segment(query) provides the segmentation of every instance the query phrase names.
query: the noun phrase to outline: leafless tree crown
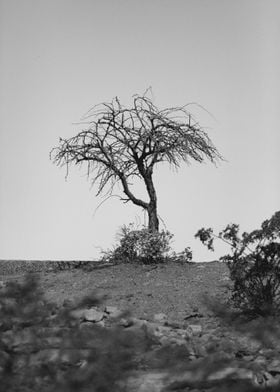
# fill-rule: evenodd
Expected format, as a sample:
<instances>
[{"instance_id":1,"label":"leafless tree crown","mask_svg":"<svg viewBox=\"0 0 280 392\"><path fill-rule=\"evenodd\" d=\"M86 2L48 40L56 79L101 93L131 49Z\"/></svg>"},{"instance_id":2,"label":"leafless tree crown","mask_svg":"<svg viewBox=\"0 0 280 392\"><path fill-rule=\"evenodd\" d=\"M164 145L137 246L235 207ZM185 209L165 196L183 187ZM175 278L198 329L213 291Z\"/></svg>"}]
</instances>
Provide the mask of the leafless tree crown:
<instances>
[{"instance_id":1,"label":"leafless tree crown","mask_svg":"<svg viewBox=\"0 0 280 392\"><path fill-rule=\"evenodd\" d=\"M86 129L81 131L75 136L68 139L60 139L60 145L53 149L51 155L54 162L59 166L67 165L67 174L69 164L73 163L78 165L87 162L88 172L97 188L97 195L101 194L106 186L109 186L109 194L116 183L120 182L127 199L147 210L156 207L156 193L152 178L154 166L161 162L167 162L176 168L183 162L188 162L193 159L198 162L202 162L207 159L214 163L222 158L205 131L199 125L188 111L186 106L159 110L145 94L133 96L133 106L129 108L123 106L117 97L113 99L111 103L104 103L95 107L88 112L81 124L86 124ZM131 191L128 180L133 177L137 177L144 181L150 201L146 202L136 197Z\"/></svg>"},{"instance_id":2,"label":"leafless tree crown","mask_svg":"<svg viewBox=\"0 0 280 392\"><path fill-rule=\"evenodd\" d=\"M53 161L59 165L79 164L88 161L89 174L94 172L94 181L98 183L98 195L102 192L107 184L112 180L112 185L124 175L127 179L132 176L143 177L144 173L152 173L155 164L166 161L177 168L182 161L188 162L192 159L201 163L207 158L213 163L222 158L205 131L196 123L192 120L192 116L185 107L177 107L160 110L145 96L135 96L133 102L132 108L124 108L117 97L110 103L104 103L91 110L83 120L89 127L70 139L60 139L60 146L52 150Z\"/></svg>"}]
</instances>

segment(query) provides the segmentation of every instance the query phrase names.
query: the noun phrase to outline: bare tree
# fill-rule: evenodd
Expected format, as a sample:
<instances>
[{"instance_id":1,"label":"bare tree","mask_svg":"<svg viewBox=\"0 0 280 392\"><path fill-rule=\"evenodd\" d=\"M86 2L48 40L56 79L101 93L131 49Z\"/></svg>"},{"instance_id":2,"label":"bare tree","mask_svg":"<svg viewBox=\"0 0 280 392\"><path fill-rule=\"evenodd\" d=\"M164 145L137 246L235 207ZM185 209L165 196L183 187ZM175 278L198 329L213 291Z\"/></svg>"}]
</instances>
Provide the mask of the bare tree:
<instances>
[{"instance_id":1,"label":"bare tree","mask_svg":"<svg viewBox=\"0 0 280 392\"><path fill-rule=\"evenodd\" d=\"M75 136L68 139L60 139L59 146L54 148L51 153L51 158L53 162L60 166L66 165L68 175L68 166L72 163L79 165L87 161L88 175L92 176L93 184L97 185L97 195L104 193L104 188L109 187L108 191L110 195L116 183L120 183L126 198L121 198L125 202L129 201L142 208L148 213L148 227L150 231L159 231L159 222L157 210L157 196L153 178L153 173L155 165L161 162L168 162L171 166L178 167L182 161L188 162L192 159L201 163L207 159L214 163L222 158L206 133L187 110L187 106L170 108L159 110L145 94L141 96L137 95L133 97L133 105L129 108L122 106L118 98L114 98L111 103L104 103L95 107L88 112L81 124L87 124L87 129L80 132ZM132 192L129 180L136 177L144 182L148 197L148 201L144 201Z\"/></svg>"}]
</instances>

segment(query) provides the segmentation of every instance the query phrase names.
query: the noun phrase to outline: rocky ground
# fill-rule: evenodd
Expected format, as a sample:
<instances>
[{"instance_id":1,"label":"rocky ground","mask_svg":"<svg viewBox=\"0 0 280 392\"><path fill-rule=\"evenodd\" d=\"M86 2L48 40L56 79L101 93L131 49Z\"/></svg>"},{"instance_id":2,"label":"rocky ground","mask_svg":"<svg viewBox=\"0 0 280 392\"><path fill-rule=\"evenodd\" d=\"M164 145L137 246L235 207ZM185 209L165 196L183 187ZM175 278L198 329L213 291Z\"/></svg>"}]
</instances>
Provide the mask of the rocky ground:
<instances>
[{"instance_id":1,"label":"rocky ground","mask_svg":"<svg viewBox=\"0 0 280 392\"><path fill-rule=\"evenodd\" d=\"M115 305L122 309L131 310L136 317L151 319L155 313L165 313L172 321L182 322L187 315L199 308L205 314L209 313L204 304L204 297L212 296L223 299L229 294L225 286L228 282L228 270L225 264L217 262L207 263L188 263L184 265L175 263L165 265L153 266L147 266L126 264L114 265L100 265L95 263L83 268L70 269L71 264L66 262L55 263L47 262L44 269L43 265L30 262L25 264L18 262L16 267L9 266L10 271L0 261L0 279L4 282L8 280L20 281L24 276L24 271L38 271L42 287L48 299L61 304L66 300L79 299L95 290L101 296L106 296L105 302L110 305Z\"/></svg>"},{"instance_id":2,"label":"rocky ground","mask_svg":"<svg viewBox=\"0 0 280 392\"><path fill-rule=\"evenodd\" d=\"M271 320L244 320L237 329L216 315L217 306L211 308L209 302L217 301L226 304L230 294L230 283L226 265L218 262L209 263L171 264L158 266L112 265L88 265L83 268L72 269L66 264L52 271L50 265L39 273L41 286L48 300L56 303L59 308L73 303L94 291L103 300L98 307L80 309L76 315L82 326L98 325L102 328L109 328L112 320L118 316L118 322L124 331L151 335L155 342L152 350L142 358L142 366L138 373L131 376L128 381L130 391L145 392L163 391L167 386L172 390L191 391L216 391L219 384L226 379L249 380L254 387L259 388L266 386L273 388L279 387L280 371L280 339L277 322L273 331ZM182 362L184 366L174 376L157 366L162 348L179 347L184 351ZM21 281L24 275L22 270L12 274L3 273L0 277L3 287L8 280ZM208 375L209 364L219 365ZM131 313L122 316L122 312L127 310ZM201 380L201 386L197 390L197 382Z\"/></svg>"}]
</instances>

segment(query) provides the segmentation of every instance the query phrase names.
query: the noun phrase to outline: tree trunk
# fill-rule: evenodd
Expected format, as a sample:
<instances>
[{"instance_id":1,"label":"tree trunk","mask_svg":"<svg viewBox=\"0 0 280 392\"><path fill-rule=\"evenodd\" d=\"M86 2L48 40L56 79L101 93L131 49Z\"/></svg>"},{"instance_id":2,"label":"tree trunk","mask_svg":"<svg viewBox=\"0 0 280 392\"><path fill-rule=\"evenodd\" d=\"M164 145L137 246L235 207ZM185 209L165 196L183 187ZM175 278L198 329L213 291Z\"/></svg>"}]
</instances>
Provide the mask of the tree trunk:
<instances>
[{"instance_id":1,"label":"tree trunk","mask_svg":"<svg viewBox=\"0 0 280 392\"><path fill-rule=\"evenodd\" d=\"M148 227L149 231L154 232L158 232L159 230L159 222L157 214L157 209L156 204L152 203L150 203L147 212L148 210Z\"/></svg>"},{"instance_id":2,"label":"tree trunk","mask_svg":"<svg viewBox=\"0 0 280 392\"><path fill-rule=\"evenodd\" d=\"M152 174L152 170L146 171L145 170L142 163L138 162L139 171L142 176L144 180L149 197L150 200L149 203L143 201L143 200L136 198L130 190L128 185L127 180L124 174L120 172L116 172L121 181L123 186L123 190L126 195L130 201L139 206L143 208L148 214L148 230L152 232L159 232L159 221L157 213L157 197L155 188L153 183Z\"/></svg>"},{"instance_id":3,"label":"tree trunk","mask_svg":"<svg viewBox=\"0 0 280 392\"><path fill-rule=\"evenodd\" d=\"M152 172L151 170L148 174L146 171L144 178L145 183L150 200L147 210L148 214L148 227L149 231L154 232L158 232L159 230L159 222L157 212L157 197L155 188L153 182L152 176Z\"/></svg>"}]
</instances>

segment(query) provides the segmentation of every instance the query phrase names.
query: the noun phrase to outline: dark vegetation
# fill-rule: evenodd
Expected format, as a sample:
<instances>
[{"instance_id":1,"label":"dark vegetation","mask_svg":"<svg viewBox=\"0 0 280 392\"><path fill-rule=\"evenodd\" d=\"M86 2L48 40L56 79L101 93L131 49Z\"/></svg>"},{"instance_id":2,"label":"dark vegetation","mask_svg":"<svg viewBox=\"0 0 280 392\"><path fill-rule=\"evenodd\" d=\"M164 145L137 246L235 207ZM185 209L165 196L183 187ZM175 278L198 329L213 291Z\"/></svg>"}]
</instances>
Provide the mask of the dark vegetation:
<instances>
[{"instance_id":1,"label":"dark vegetation","mask_svg":"<svg viewBox=\"0 0 280 392\"><path fill-rule=\"evenodd\" d=\"M117 245L113 250L103 251L102 261L117 263L119 262L151 264L156 264L173 261L184 263L192 260L192 250L188 247L181 252L177 253L171 250L170 242L173 236L169 231L160 231L152 232L147 228L144 227L140 229L135 228L132 223L128 226L124 225L122 226L118 235L119 241Z\"/></svg>"},{"instance_id":2,"label":"dark vegetation","mask_svg":"<svg viewBox=\"0 0 280 392\"><path fill-rule=\"evenodd\" d=\"M245 232L239 236L239 226L236 224L230 224L216 236L211 228L199 230L196 235L210 250L214 250L213 245L214 238L218 238L227 243L231 246L232 253L224 256L220 260L227 263L230 273L230 277L233 283L232 298L232 302L236 307L253 316L256 315L265 316L278 313L280 308L280 210L269 219L263 222L260 229L255 230L250 233Z\"/></svg>"}]
</instances>

